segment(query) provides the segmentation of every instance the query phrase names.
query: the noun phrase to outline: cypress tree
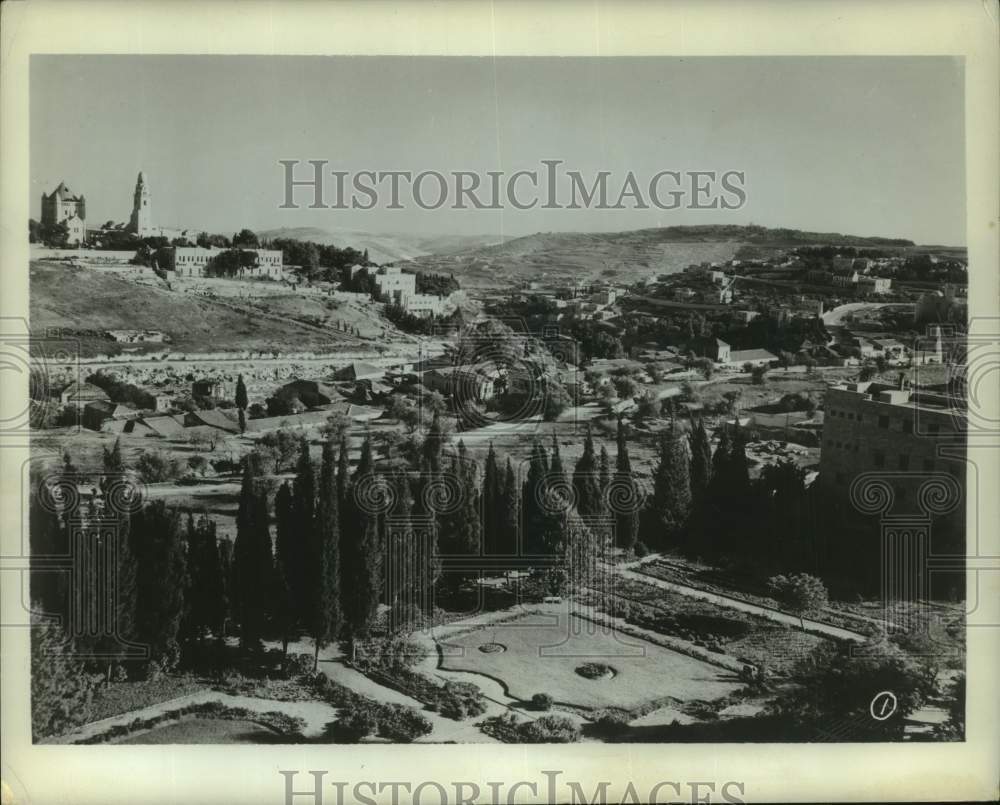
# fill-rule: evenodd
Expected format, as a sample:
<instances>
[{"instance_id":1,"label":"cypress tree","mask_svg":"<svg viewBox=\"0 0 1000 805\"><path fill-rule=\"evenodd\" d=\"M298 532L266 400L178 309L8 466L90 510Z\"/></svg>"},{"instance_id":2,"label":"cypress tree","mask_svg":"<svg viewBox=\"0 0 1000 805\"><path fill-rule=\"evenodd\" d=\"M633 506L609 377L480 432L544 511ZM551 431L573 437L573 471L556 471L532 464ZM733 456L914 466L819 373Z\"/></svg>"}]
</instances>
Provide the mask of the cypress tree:
<instances>
[{"instance_id":1,"label":"cypress tree","mask_svg":"<svg viewBox=\"0 0 1000 805\"><path fill-rule=\"evenodd\" d=\"M461 486L461 503L456 513L454 548L457 554L465 556L478 556L481 551L483 536L483 525L481 517L480 493L477 483L477 467L475 461L469 458L463 441L459 441L458 479Z\"/></svg>"},{"instance_id":2,"label":"cypress tree","mask_svg":"<svg viewBox=\"0 0 1000 805\"><path fill-rule=\"evenodd\" d=\"M619 422L617 437L617 450L615 480L615 486L618 491L616 495L609 495L609 504L616 521L616 538L618 546L626 550L631 550L637 540L639 529L638 491L635 482L628 452L626 431L623 423ZM615 505L620 499L621 505Z\"/></svg>"},{"instance_id":3,"label":"cypress tree","mask_svg":"<svg viewBox=\"0 0 1000 805\"><path fill-rule=\"evenodd\" d=\"M558 490L560 495L564 495L563 489L566 490L567 479L560 453L558 442L554 433L552 439L552 452L549 465L548 482L549 487Z\"/></svg>"},{"instance_id":4,"label":"cypress tree","mask_svg":"<svg viewBox=\"0 0 1000 805\"><path fill-rule=\"evenodd\" d=\"M302 533L296 533L295 509L291 485L286 480L275 494L275 524L276 528L275 545L274 613L281 629L283 648L283 653L287 655L287 649L297 617L296 597L293 591L296 580L293 569L296 565L294 542L303 538Z\"/></svg>"},{"instance_id":5,"label":"cypress tree","mask_svg":"<svg viewBox=\"0 0 1000 805\"><path fill-rule=\"evenodd\" d=\"M348 495L350 513L347 519L348 527L341 542L342 569L341 578L341 598L345 624L352 638L367 637L374 619L381 592L380 576L381 566L381 527L378 515L365 509L358 497L358 482L369 483L375 472L370 436L366 435L362 448L360 460L351 482L355 495Z\"/></svg>"},{"instance_id":6,"label":"cypress tree","mask_svg":"<svg viewBox=\"0 0 1000 805\"><path fill-rule=\"evenodd\" d=\"M294 603L296 618L303 621L309 616L309 585L307 579L307 566L310 561L309 546L316 524L316 479L308 441L303 439L300 446L300 452L292 487L292 505L294 529L293 537L289 542L286 565L291 596Z\"/></svg>"},{"instance_id":7,"label":"cypress tree","mask_svg":"<svg viewBox=\"0 0 1000 805\"><path fill-rule=\"evenodd\" d=\"M336 486L337 493L340 533L344 535L346 528L346 520L349 510L347 498L350 484L349 453L349 445L346 433L342 431L340 439L337 465Z\"/></svg>"},{"instance_id":8,"label":"cypress tree","mask_svg":"<svg viewBox=\"0 0 1000 805\"><path fill-rule=\"evenodd\" d=\"M493 444L491 440L484 466L482 490L482 540L484 547L484 553L489 554L501 553L499 547L502 531L502 481Z\"/></svg>"},{"instance_id":9,"label":"cypress tree","mask_svg":"<svg viewBox=\"0 0 1000 805\"><path fill-rule=\"evenodd\" d=\"M203 514L196 521L190 512L187 521L187 557L188 585L186 597L186 622L184 630L188 637L202 642L208 633L221 636L225 610L225 585L219 553L215 522Z\"/></svg>"},{"instance_id":10,"label":"cypress tree","mask_svg":"<svg viewBox=\"0 0 1000 805\"><path fill-rule=\"evenodd\" d=\"M252 452L245 459L237 519L237 534L234 547L234 574L236 581L236 608L241 628L241 646L246 650L257 650L264 633L272 591L273 564L266 491L260 488L261 471L258 454Z\"/></svg>"},{"instance_id":11,"label":"cypress tree","mask_svg":"<svg viewBox=\"0 0 1000 805\"><path fill-rule=\"evenodd\" d=\"M237 381L235 393L235 405L242 413L248 406L248 396L247 391L242 374L239 374Z\"/></svg>"},{"instance_id":12,"label":"cypress tree","mask_svg":"<svg viewBox=\"0 0 1000 805\"><path fill-rule=\"evenodd\" d=\"M598 515L602 513L601 493L599 475L599 468L597 463L592 435L588 429L584 444L583 454L576 464L573 476L573 484L575 491L577 513L584 517Z\"/></svg>"},{"instance_id":13,"label":"cypress tree","mask_svg":"<svg viewBox=\"0 0 1000 805\"><path fill-rule=\"evenodd\" d=\"M608 490L611 480L611 473L610 458L606 447L602 442L599 458L599 477L600 499L600 514L604 515L608 514L607 496Z\"/></svg>"},{"instance_id":14,"label":"cypress tree","mask_svg":"<svg viewBox=\"0 0 1000 805\"><path fill-rule=\"evenodd\" d=\"M441 470L441 457L444 440L443 431L440 422L440 416L439 412L435 411L432 421L423 445L422 452L423 457L431 473L438 474Z\"/></svg>"},{"instance_id":15,"label":"cypress tree","mask_svg":"<svg viewBox=\"0 0 1000 805\"><path fill-rule=\"evenodd\" d=\"M179 659L180 651L178 637L185 608L185 594L187 571L186 560L182 539L179 512L159 500L148 503L136 517L134 527L142 540L136 540L137 554L136 638L149 646L151 659L165 668L173 668Z\"/></svg>"},{"instance_id":16,"label":"cypress tree","mask_svg":"<svg viewBox=\"0 0 1000 805\"><path fill-rule=\"evenodd\" d=\"M536 440L533 444L527 477L523 485L521 497L521 511L523 518L523 539L524 549L529 553L542 553L544 549L545 517L543 504L547 475L549 471L548 456L543 446Z\"/></svg>"},{"instance_id":17,"label":"cypress tree","mask_svg":"<svg viewBox=\"0 0 1000 805\"><path fill-rule=\"evenodd\" d=\"M323 446L316 526L312 531L313 543L309 558L311 575L310 628L315 643L314 670L318 665L319 650L339 635L343 619L340 604L340 540L336 461L331 437Z\"/></svg>"},{"instance_id":18,"label":"cypress tree","mask_svg":"<svg viewBox=\"0 0 1000 805\"><path fill-rule=\"evenodd\" d=\"M686 440L672 427L662 434L660 441L660 455L658 464L654 472L654 484L653 495L645 511L643 522L643 539L646 544L669 545L676 542L682 533L690 511L691 500L689 460Z\"/></svg>"},{"instance_id":19,"label":"cypress tree","mask_svg":"<svg viewBox=\"0 0 1000 805\"><path fill-rule=\"evenodd\" d=\"M703 420L699 420L689 437L689 441L691 456L691 491L694 500L700 503L708 489L712 473L712 457L710 444Z\"/></svg>"},{"instance_id":20,"label":"cypress tree","mask_svg":"<svg viewBox=\"0 0 1000 805\"><path fill-rule=\"evenodd\" d=\"M501 490L501 503L498 520L500 524L499 539L499 552L511 556L518 553L518 534L520 527L519 487L511 461L509 456L506 461L503 484Z\"/></svg>"}]
</instances>

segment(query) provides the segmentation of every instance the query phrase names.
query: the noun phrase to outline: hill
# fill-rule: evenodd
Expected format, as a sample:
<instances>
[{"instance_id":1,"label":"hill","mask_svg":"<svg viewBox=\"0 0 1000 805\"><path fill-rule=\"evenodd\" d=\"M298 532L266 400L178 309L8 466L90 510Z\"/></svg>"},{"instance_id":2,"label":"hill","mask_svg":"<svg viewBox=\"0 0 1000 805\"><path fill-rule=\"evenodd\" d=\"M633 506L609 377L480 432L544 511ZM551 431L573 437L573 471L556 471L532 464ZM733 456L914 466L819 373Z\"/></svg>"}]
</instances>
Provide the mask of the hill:
<instances>
[{"instance_id":1,"label":"hill","mask_svg":"<svg viewBox=\"0 0 1000 805\"><path fill-rule=\"evenodd\" d=\"M54 328L101 332L111 329L147 329L165 331L172 339L171 347L177 351L200 352L258 350L328 351L347 346L371 346L371 342L341 333L328 323L341 319L359 327L362 334L374 339L388 323L375 315L370 322L349 306L322 308L323 302L305 299L303 294L290 301L291 292L276 287L264 300L248 301L235 296L214 298L176 288L171 290L157 280L137 281L100 269L46 261L30 262L30 322L34 333ZM121 346L97 335L80 338L84 356L120 353ZM149 344L145 351L163 351L163 344Z\"/></svg>"},{"instance_id":2,"label":"hill","mask_svg":"<svg viewBox=\"0 0 1000 805\"><path fill-rule=\"evenodd\" d=\"M350 230L329 229L314 227L283 227L257 233L260 238L266 240L285 238L302 241L311 241L319 244L353 248L360 251L368 250L370 259L378 264L411 259L430 254L445 254L478 247L490 243L493 239L482 236L415 235L400 233L372 233Z\"/></svg>"},{"instance_id":3,"label":"hill","mask_svg":"<svg viewBox=\"0 0 1000 805\"><path fill-rule=\"evenodd\" d=\"M454 273L464 287L501 287L531 279L592 281L599 278L628 282L657 273L674 273L693 263L730 260L747 249L779 251L806 245L833 245L902 248L913 245L910 241L752 226L706 225L668 227L609 233L538 233L510 240L502 244L479 246L461 251L419 257L412 261L417 268Z\"/></svg>"}]
</instances>

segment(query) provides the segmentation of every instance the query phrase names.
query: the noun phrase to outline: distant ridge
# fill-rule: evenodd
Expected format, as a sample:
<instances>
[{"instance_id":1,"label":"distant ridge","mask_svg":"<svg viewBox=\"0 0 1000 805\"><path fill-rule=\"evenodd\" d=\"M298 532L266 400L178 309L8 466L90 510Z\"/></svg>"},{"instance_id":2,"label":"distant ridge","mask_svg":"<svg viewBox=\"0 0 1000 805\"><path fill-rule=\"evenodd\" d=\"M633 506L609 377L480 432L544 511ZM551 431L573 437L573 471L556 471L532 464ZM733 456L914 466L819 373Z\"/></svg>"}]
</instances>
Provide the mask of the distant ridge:
<instances>
[{"instance_id":1,"label":"distant ridge","mask_svg":"<svg viewBox=\"0 0 1000 805\"><path fill-rule=\"evenodd\" d=\"M374 233L352 230L340 230L315 227L282 227L256 233L260 238L268 240L283 238L301 241L311 241L319 244L353 248L359 251L368 250L370 259L377 263L410 260L430 254L445 254L478 247L495 242L495 238L483 236L414 235L403 233Z\"/></svg>"}]
</instances>

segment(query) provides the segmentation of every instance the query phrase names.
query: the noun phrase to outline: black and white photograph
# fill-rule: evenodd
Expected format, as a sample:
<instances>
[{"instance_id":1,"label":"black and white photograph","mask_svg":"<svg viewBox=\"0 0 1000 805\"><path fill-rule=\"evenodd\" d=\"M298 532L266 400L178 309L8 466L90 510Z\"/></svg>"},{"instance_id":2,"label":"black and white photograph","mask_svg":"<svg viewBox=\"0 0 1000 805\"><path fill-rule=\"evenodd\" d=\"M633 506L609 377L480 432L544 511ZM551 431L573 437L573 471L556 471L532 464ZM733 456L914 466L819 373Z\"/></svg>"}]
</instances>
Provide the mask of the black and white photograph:
<instances>
[{"instance_id":1,"label":"black and white photograph","mask_svg":"<svg viewBox=\"0 0 1000 805\"><path fill-rule=\"evenodd\" d=\"M319 766L295 764L294 751L321 748L332 770L340 753L405 745L563 745L585 753L604 745L716 745L829 747L834 744L965 745L970 636L993 615L997 563L985 545L993 442L997 327L974 319L976 272L997 273L970 253L968 63L963 55L496 55L110 52L35 52L27 59L27 229L5 216L4 241L19 240L27 292L23 328L5 316L5 363L28 378L20 464L6 480L24 502L12 594L30 649L30 744L45 748L221 745L284 747L269 780L271 802L323 802ZM595 801L754 801L743 781L679 782ZM525 801L591 801L592 790L550 771ZM329 788L326 801L389 802L384 782ZM441 780L425 801L489 801ZM509 787L491 801L520 801Z\"/></svg>"}]
</instances>

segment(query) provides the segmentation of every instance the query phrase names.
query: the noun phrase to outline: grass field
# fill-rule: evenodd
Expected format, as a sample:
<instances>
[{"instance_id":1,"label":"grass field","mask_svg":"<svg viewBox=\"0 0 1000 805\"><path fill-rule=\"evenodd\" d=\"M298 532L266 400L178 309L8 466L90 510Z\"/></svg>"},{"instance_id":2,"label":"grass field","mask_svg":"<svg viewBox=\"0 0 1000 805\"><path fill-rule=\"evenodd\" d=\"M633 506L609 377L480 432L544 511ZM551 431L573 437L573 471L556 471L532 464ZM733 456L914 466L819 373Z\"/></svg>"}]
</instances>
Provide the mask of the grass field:
<instances>
[{"instance_id":1,"label":"grass field","mask_svg":"<svg viewBox=\"0 0 1000 805\"><path fill-rule=\"evenodd\" d=\"M443 648L443 669L479 673L499 681L513 697L528 701L535 693L548 693L559 703L588 708L615 707L632 709L652 700L670 696L682 701L718 699L741 687L741 683L723 669L630 636L611 633L586 620L564 613L557 616L530 615L451 638ZM588 679L578 674L576 669L589 661L610 665L617 672L613 678ZM483 653L478 646L494 641L507 647L499 653Z\"/></svg>"},{"instance_id":2,"label":"grass field","mask_svg":"<svg viewBox=\"0 0 1000 805\"><path fill-rule=\"evenodd\" d=\"M254 722L248 721L204 718L190 718L184 720L157 727L147 732L125 738L117 743L126 744L254 744L279 742L280 736L272 730Z\"/></svg>"}]
</instances>

